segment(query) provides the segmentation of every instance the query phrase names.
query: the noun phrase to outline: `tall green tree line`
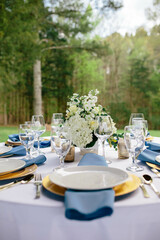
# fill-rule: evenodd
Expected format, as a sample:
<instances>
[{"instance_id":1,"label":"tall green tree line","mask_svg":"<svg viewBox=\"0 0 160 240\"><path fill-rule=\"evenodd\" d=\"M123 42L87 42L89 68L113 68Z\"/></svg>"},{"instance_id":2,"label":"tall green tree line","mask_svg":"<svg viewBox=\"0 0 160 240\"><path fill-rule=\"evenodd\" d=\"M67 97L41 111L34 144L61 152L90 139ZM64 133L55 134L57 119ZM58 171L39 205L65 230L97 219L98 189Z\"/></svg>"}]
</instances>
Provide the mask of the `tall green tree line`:
<instances>
[{"instance_id":1,"label":"tall green tree line","mask_svg":"<svg viewBox=\"0 0 160 240\"><path fill-rule=\"evenodd\" d=\"M44 0L27 0L23 1L19 0L2 0L0 4L1 27L0 32L0 41L1 49L0 53L1 59L1 73L0 78L4 92L1 96L5 99L5 107L2 111L9 122L18 122L30 117L33 113L38 114L42 113L42 106L45 113L48 114L48 100L52 105L52 101L48 98L49 90L47 84L52 83L54 86L54 94L52 94L56 99L55 107L59 109L68 93L72 93L72 89L68 86L68 82L71 82L71 76L73 71L70 67L72 64L68 57L72 49L81 51L86 48L89 51L102 46L94 42L88 45L83 36L92 30L96 25L96 21L93 21L92 14L92 10L90 6L85 7L82 1L67 0L47 1L51 4L47 7ZM107 0L100 3L99 12L105 13L105 10L113 9L116 10L122 5L111 0ZM56 78L48 79L48 75L46 76L45 72L40 71L47 68L47 64L52 61L52 64L49 75L55 73ZM42 105L42 90L43 90L43 99L47 99ZM42 81L42 74L44 77L44 81ZM47 82L48 83L44 86L41 85ZM67 73L63 73L65 68ZM95 4L99 1L95 0ZM69 61L71 65L69 67Z\"/></svg>"},{"instance_id":2,"label":"tall green tree line","mask_svg":"<svg viewBox=\"0 0 160 240\"><path fill-rule=\"evenodd\" d=\"M98 20L93 18L93 6L97 7L102 6L99 10L99 17L107 13L107 9L116 9L116 5L112 5L113 1L103 1L106 5L99 4L99 1L95 1L95 5L84 6L81 1L75 1L71 0L67 1L52 1L48 7L41 1L28 0L24 1L17 0L11 1L6 1L2 0L0 7L1 28L0 29L0 94L1 102L0 111L1 123L17 124L26 120L29 120L34 112L42 112L49 124L53 112L65 112L68 96L71 96L75 91L81 94L85 94L90 90L96 88L100 90L99 101L111 114L118 127L122 127L127 124L131 112L144 112L146 119L148 119L150 128L160 129L159 118L160 112L159 108L160 100L160 65L159 42L160 34L159 26L155 21L155 25L151 30L150 34L142 28L137 29L135 36L126 34L125 38L116 32L104 39L98 36L90 39L89 34L94 28L98 24ZM155 3L155 11L156 13L160 2ZM149 16L153 19L151 12ZM122 5L118 4L117 9ZM38 104L38 110L35 111Z\"/></svg>"}]
</instances>

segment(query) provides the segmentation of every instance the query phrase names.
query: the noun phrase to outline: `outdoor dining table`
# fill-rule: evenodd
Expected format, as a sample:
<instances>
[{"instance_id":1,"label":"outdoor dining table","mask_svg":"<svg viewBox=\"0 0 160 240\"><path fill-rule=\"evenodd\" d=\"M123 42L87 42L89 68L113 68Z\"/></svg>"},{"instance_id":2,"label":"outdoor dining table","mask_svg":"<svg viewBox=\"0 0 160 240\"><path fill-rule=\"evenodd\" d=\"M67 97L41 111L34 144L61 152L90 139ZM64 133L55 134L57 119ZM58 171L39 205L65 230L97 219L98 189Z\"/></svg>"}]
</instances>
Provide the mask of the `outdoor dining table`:
<instances>
[{"instance_id":1,"label":"outdoor dining table","mask_svg":"<svg viewBox=\"0 0 160 240\"><path fill-rule=\"evenodd\" d=\"M0 240L54 240L71 240L73 239L80 240L84 239L89 240L145 240L159 240L160 236L160 199L147 184L146 188L151 198L144 198L142 191L139 187L133 192L115 199L114 206L114 211L112 215L88 221L71 220L66 218L64 213L65 211L63 197L48 192L45 188L41 187L41 196L39 199L35 199L36 186L34 184L34 180L33 180L27 184L20 184L4 190L0 192ZM57 155L51 151L51 147L44 149L47 158L46 162L37 168L36 173L41 173L43 178L49 174L52 173L53 169L59 165L59 161ZM108 166L126 170L126 168L132 161L128 159L118 159L117 151L107 146L106 156L113 162ZM143 163L139 163L144 167L144 172L135 173L135 175L140 176L146 173L150 174L153 178L155 184L160 192L160 180L155 173L152 173L149 167ZM74 162L69 163L65 163L66 167L76 166L82 156L80 155L78 147L76 149L75 158Z\"/></svg>"}]
</instances>

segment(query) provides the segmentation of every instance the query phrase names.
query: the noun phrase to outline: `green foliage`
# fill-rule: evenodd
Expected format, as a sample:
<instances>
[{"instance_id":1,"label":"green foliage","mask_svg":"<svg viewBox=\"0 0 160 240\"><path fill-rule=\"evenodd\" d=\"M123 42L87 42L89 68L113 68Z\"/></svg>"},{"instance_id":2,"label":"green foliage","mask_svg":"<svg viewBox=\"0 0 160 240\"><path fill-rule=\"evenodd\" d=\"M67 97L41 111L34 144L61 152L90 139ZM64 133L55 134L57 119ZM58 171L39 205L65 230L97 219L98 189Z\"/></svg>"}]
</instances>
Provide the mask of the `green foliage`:
<instances>
[{"instance_id":1,"label":"green foliage","mask_svg":"<svg viewBox=\"0 0 160 240\"><path fill-rule=\"evenodd\" d=\"M117 1L92 1L92 5L85 6L83 1L67 0L49 1L48 8L43 0L1 0L0 7L0 94L2 105L0 109L2 114L4 111L4 103L6 104L7 118L16 120L17 113L23 115L27 104L28 111L27 115L29 119L32 115L33 103L33 65L36 59L41 58L42 68L43 111L48 123L53 112L65 112L67 99L73 92L77 92L83 95L92 89L96 89L100 90L99 102L109 111L118 127L123 127L128 123L129 117L131 112L143 112L149 121L149 128L159 129L160 125L159 121L160 109L160 37L159 12L160 0L153 0L154 9L147 12L156 25L151 29L150 36L143 27L137 29L135 36L127 34L123 38L119 33L115 33L105 39L99 37L91 38L90 33L97 25L104 14L122 7ZM98 16L95 20L93 15L91 6L97 8ZM14 109L11 105L15 105Z\"/></svg>"},{"instance_id":2,"label":"green foliage","mask_svg":"<svg viewBox=\"0 0 160 240\"><path fill-rule=\"evenodd\" d=\"M116 133L114 134L108 139L107 140L110 146L113 146L116 151L118 148L118 142L119 138L124 138L124 133Z\"/></svg>"}]
</instances>

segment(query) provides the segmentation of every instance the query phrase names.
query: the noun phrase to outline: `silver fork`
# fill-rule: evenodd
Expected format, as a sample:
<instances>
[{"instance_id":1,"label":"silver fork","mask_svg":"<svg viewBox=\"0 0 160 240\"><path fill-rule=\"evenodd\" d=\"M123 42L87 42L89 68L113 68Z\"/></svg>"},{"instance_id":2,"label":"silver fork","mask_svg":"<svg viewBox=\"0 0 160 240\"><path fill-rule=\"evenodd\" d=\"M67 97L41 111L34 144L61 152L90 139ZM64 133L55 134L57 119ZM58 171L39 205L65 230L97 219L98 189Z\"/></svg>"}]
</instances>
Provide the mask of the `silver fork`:
<instances>
[{"instance_id":1,"label":"silver fork","mask_svg":"<svg viewBox=\"0 0 160 240\"><path fill-rule=\"evenodd\" d=\"M42 178L41 174L35 174L34 179L34 183L36 186L36 194L35 198L40 198L40 187L42 184Z\"/></svg>"}]
</instances>

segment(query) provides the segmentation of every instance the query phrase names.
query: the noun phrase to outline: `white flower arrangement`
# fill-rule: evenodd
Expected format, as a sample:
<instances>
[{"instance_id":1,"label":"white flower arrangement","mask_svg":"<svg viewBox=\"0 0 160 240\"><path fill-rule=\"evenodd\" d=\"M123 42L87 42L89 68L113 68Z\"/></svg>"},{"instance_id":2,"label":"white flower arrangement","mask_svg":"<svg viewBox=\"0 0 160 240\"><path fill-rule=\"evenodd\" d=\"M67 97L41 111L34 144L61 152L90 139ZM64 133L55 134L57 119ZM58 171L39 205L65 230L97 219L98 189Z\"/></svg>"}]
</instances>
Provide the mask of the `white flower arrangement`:
<instances>
[{"instance_id":1,"label":"white flower arrangement","mask_svg":"<svg viewBox=\"0 0 160 240\"><path fill-rule=\"evenodd\" d=\"M94 135L94 131L97 127L97 123L95 119L97 115L107 115L107 114L104 108L100 105L96 105L98 99L96 95L100 92L97 90L91 90L87 96L79 96L79 94L75 93L73 95L70 99L70 102L67 103L68 107L66 111L66 115L65 128L68 129L70 138L75 146L82 148L85 147L92 147L95 143L97 141L97 137ZM115 124L112 119L113 134L114 133L116 133L117 129L116 130Z\"/></svg>"}]
</instances>

